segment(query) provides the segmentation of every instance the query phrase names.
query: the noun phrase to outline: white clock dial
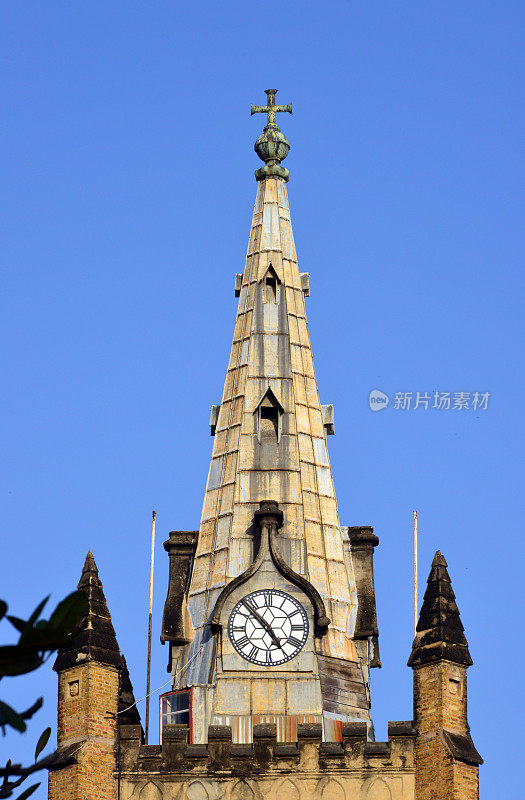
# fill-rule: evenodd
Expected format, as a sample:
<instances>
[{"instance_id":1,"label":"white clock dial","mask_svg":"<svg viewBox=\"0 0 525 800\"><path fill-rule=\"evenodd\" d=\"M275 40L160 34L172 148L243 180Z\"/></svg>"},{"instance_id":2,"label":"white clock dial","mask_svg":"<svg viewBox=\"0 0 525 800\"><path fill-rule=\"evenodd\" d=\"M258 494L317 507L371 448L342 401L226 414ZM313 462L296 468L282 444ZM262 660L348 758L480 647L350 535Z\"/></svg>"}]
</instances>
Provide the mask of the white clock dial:
<instances>
[{"instance_id":1,"label":"white clock dial","mask_svg":"<svg viewBox=\"0 0 525 800\"><path fill-rule=\"evenodd\" d=\"M239 601L232 610L228 623L228 635L233 646L242 657L251 663L264 666L276 666L287 662L299 653L307 640L309 628L308 619L305 609L294 597L280 590L270 589L251 592Z\"/></svg>"}]
</instances>

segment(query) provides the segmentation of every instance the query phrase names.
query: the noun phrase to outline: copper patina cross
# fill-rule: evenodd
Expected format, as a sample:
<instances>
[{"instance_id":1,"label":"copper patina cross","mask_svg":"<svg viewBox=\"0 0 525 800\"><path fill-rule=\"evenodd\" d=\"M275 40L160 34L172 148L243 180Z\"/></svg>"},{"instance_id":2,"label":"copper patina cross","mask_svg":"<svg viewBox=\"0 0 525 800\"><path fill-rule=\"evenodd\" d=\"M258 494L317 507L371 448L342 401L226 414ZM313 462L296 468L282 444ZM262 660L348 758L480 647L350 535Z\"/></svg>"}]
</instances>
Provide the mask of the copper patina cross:
<instances>
[{"instance_id":1,"label":"copper patina cross","mask_svg":"<svg viewBox=\"0 0 525 800\"><path fill-rule=\"evenodd\" d=\"M259 106L251 105L251 115L258 113L267 113L268 124L275 124L275 116L276 112L287 112L292 114L292 104L284 105L275 105L275 96L278 90L276 89L269 89L264 91L266 92L268 98L266 106Z\"/></svg>"}]
</instances>

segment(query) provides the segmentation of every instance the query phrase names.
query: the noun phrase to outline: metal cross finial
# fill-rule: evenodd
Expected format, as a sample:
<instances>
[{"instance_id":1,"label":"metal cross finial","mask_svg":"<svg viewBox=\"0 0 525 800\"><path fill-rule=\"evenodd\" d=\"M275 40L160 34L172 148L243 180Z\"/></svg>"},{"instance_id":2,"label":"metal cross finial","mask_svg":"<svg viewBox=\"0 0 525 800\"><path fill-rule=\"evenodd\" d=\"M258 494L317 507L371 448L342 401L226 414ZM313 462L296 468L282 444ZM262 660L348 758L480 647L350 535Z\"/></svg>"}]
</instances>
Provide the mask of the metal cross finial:
<instances>
[{"instance_id":1,"label":"metal cross finial","mask_svg":"<svg viewBox=\"0 0 525 800\"><path fill-rule=\"evenodd\" d=\"M267 113L268 124L276 125L275 118L275 114L278 112L287 112L292 114L292 104L284 105L275 105L275 96L278 90L276 89L269 89L264 91L266 92L268 98L266 106L259 106L251 105L251 115L258 113Z\"/></svg>"}]
</instances>

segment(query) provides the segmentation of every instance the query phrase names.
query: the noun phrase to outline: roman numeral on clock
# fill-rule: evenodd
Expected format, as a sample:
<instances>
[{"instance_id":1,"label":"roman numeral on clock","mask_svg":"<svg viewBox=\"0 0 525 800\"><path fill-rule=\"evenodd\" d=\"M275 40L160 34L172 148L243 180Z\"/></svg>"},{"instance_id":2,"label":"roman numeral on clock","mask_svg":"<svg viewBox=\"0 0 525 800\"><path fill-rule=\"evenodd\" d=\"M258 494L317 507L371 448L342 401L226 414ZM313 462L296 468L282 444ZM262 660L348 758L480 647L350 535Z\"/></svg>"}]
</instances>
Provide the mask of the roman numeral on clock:
<instances>
[{"instance_id":1,"label":"roman numeral on clock","mask_svg":"<svg viewBox=\"0 0 525 800\"><path fill-rule=\"evenodd\" d=\"M290 636L287 641L287 643L292 645L294 647L301 647L302 643L301 641L297 639L293 636Z\"/></svg>"}]
</instances>

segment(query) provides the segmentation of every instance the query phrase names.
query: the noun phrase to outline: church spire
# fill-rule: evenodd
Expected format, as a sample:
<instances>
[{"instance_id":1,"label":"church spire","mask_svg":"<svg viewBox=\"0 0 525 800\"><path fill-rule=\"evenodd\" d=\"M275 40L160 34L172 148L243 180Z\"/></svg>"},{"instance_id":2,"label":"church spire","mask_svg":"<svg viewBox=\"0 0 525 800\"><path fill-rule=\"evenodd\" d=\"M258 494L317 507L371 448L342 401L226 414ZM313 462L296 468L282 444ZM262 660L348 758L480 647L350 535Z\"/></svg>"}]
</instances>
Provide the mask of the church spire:
<instances>
[{"instance_id":1,"label":"church spire","mask_svg":"<svg viewBox=\"0 0 525 800\"><path fill-rule=\"evenodd\" d=\"M323 597L330 598L334 611L327 613L333 621L326 645L329 653L341 657L356 657L351 637L355 606L355 586L345 564L338 512L326 442L326 432L316 379L305 308L305 283L299 270L291 223L285 178L274 171L289 149L275 123L269 122L255 147L264 153L270 173L259 177L244 272L240 282L239 301L231 351L217 424L190 591L189 609L194 628L203 624L202 613L209 617L221 587L248 568L253 559L252 517L262 500L275 499L285 512L280 545L292 569L308 577ZM268 90L269 104L254 111L291 111L291 107L274 106L275 90Z\"/></svg>"},{"instance_id":2,"label":"church spire","mask_svg":"<svg viewBox=\"0 0 525 800\"><path fill-rule=\"evenodd\" d=\"M327 434L333 433L333 408L320 403L305 309L305 296L309 295L307 275L300 273L293 236L286 184L289 172L280 166L290 147L275 122L275 112L292 112L292 107L275 105L275 90L267 90L267 107L252 107L252 113L266 112L269 120L254 148L266 165L255 173L258 183L244 271L236 280L236 294L239 299L232 344L221 403L212 410L213 449L188 595L189 628L187 641L192 642L181 663L174 651L173 670L179 674L179 686L213 684L217 649L210 625L219 595L226 586L250 569L260 554L256 515L264 501L275 501L284 519L274 540L288 569L313 586L310 595L322 598L330 624L317 643L320 657L351 662L359 673L359 659L353 639L357 598L351 555L344 547L327 446ZM368 702L363 695L356 709L347 709L350 718L369 719ZM338 700L325 704L333 716L338 712ZM353 683L362 679L353 674Z\"/></svg>"}]
</instances>

